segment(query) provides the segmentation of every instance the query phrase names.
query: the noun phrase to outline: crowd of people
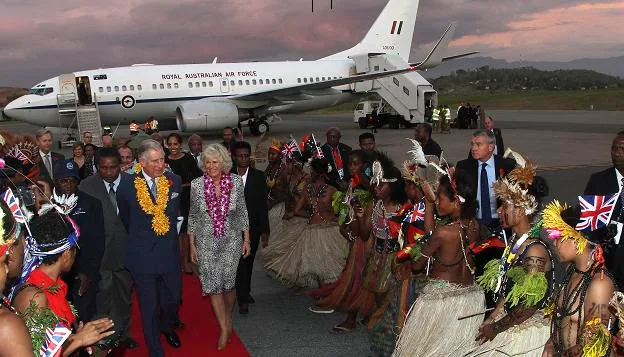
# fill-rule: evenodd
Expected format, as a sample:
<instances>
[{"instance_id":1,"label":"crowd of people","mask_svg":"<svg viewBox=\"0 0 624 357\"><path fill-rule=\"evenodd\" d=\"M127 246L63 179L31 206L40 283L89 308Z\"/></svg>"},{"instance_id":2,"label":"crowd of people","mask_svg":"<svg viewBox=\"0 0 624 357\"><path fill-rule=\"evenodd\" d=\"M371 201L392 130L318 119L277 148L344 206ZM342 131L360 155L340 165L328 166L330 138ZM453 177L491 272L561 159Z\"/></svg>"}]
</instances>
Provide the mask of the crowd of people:
<instances>
[{"instance_id":1,"label":"crowd of people","mask_svg":"<svg viewBox=\"0 0 624 357\"><path fill-rule=\"evenodd\" d=\"M624 165L624 132L617 133L611 149L613 167L592 176L578 203L541 202L548 193L548 183L537 174L537 164L505 146L492 118L485 117L484 128L473 133L467 158L452 165L444 159L442 147L432 139L432 125L417 124L407 160L399 164L377 149L373 132L359 135L359 150L342 143L340 128L327 128L324 145L312 133L300 139L272 139L266 151L243 140L232 127L223 129L223 142L204 146L201 136L193 134L186 141L176 132L164 138L158 132L106 141L104 147L95 147L89 132L73 148L70 160L52 151L52 133L42 128L35 137L0 131L2 198L0 206L0 284L3 291L0 320L1 355L22 356L42 353L67 356L83 352L106 354L121 344L132 349L138 344L129 335L131 296L137 294L145 342L151 356L164 356L160 335L175 348L183 344L176 330L185 325L179 318L182 274L197 274L204 295L209 296L220 330L216 350L226 349L233 331L232 315L237 304L239 314L247 314L255 301L251 293L253 263L258 255L269 275L287 285L292 293L311 296L310 313L345 313L344 321L329 328L332 334L347 334L364 325L370 338L370 349L375 356L612 356L621 354L624 298L616 289L624 282L621 236L624 225L622 192ZM255 166L266 159L264 172ZM60 339L50 341L50 332Z\"/></svg>"}]
</instances>

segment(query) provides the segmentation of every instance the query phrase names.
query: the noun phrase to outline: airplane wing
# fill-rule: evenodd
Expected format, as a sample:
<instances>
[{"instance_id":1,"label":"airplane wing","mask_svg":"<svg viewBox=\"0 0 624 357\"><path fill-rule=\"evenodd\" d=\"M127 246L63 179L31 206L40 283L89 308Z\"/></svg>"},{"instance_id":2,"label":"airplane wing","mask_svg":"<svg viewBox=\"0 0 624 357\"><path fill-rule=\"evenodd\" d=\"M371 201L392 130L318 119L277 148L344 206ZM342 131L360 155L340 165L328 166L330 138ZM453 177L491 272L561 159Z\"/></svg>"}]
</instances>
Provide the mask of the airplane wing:
<instances>
[{"instance_id":1,"label":"airplane wing","mask_svg":"<svg viewBox=\"0 0 624 357\"><path fill-rule=\"evenodd\" d=\"M333 79L313 83L309 83L295 86L232 96L227 98L232 100L253 102L258 101L276 103L291 103L300 100L308 99L312 96L331 94L338 92L334 87L391 76L395 75L434 67L440 64L444 59L443 54L446 50L456 27L456 22L449 25L442 36L427 56L424 61L414 65L410 65L406 68L388 71L379 71L353 75L345 78ZM371 55L382 55L380 54L368 54Z\"/></svg>"}]
</instances>

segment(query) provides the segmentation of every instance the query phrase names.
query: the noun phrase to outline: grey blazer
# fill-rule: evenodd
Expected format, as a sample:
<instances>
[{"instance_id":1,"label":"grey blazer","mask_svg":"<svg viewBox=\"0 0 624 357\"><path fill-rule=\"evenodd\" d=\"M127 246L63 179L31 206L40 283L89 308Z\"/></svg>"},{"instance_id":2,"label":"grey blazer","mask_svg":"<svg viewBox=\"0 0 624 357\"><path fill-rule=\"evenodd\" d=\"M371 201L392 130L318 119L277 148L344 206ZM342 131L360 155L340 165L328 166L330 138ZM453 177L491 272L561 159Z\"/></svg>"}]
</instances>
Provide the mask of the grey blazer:
<instances>
[{"instance_id":1,"label":"grey blazer","mask_svg":"<svg viewBox=\"0 0 624 357\"><path fill-rule=\"evenodd\" d=\"M108 193L108 188L104 183L99 173L97 173L82 180L79 186L80 190L96 198L101 202L103 213L105 236L105 250L100 269L104 271L111 271L120 270L125 268L125 255L128 235L120 218L117 213L116 207L111 203ZM126 172L121 172L122 178L120 185L124 182L123 177L129 176Z\"/></svg>"}]
</instances>

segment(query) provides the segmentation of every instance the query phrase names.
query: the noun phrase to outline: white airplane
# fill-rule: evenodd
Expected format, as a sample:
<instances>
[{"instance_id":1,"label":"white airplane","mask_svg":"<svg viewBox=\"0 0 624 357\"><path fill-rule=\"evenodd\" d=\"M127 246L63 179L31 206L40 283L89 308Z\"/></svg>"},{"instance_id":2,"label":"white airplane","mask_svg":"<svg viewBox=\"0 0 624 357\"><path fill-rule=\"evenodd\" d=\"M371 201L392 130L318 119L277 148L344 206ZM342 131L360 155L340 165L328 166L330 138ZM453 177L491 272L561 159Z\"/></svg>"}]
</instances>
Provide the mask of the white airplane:
<instances>
[{"instance_id":1,"label":"white airplane","mask_svg":"<svg viewBox=\"0 0 624 357\"><path fill-rule=\"evenodd\" d=\"M160 121L160 129L177 128L182 131L202 131L220 129L226 126L235 126L245 121L256 136L269 129L267 118L273 118L282 113L294 113L320 109L350 100L356 94L353 89L356 83L434 67L443 61L469 55L475 52L449 57L442 57L456 26L452 23L425 60L419 63L409 64L409 57L419 0L389 0L363 40L350 49L313 61L229 63L217 63L216 59L208 64L161 65L141 64L124 67L80 71L48 79L32 87L29 93L10 102L4 109L4 114L11 118L42 126L73 126L73 120L59 115L59 103L68 95L82 105L96 106L99 111L102 125L128 124L134 119L140 122L152 117ZM357 73L355 57L381 55L397 55L405 61L404 68ZM424 83L429 83L418 75Z\"/></svg>"}]
</instances>

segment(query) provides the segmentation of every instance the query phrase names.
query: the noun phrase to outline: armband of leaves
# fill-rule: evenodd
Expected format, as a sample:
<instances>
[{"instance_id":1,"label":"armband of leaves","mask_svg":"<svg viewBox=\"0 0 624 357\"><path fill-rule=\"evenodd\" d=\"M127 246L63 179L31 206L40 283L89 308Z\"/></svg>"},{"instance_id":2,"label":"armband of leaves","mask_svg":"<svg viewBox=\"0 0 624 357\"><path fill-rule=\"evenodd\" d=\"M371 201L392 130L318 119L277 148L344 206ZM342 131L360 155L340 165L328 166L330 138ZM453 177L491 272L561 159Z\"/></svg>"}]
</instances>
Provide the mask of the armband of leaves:
<instances>
[{"instance_id":1,"label":"armband of leaves","mask_svg":"<svg viewBox=\"0 0 624 357\"><path fill-rule=\"evenodd\" d=\"M482 275L476 279L477 284L481 286L485 291L490 292L495 292L498 282L500 272L501 264L499 259L493 259L488 262L484 267L484 271Z\"/></svg>"},{"instance_id":2,"label":"armband of leaves","mask_svg":"<svg viewBox=\"0 0 624 357\"><path fill-rule=\"evenodd\" d=\"M585 323L583 334L583 357L600 357L606 355L611 345L612 337L610 333L602 322L600 317L595 317Z\"/></svg>"},{"instance_id":3,"label":"armband of leaves","mask_svg":"<svg viewBox=\"0 0 624 357\"><path fill-rule=\"evenodd\" d=\"M31 300L29 306L21 315L30 334L33 346L33 350L38 357L40 351L46 340L46 329L55 327L60 320L58 316L48 307L39 307L35 302Z\"/></svg>"}]
</instances>

